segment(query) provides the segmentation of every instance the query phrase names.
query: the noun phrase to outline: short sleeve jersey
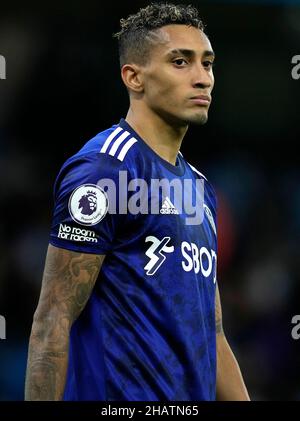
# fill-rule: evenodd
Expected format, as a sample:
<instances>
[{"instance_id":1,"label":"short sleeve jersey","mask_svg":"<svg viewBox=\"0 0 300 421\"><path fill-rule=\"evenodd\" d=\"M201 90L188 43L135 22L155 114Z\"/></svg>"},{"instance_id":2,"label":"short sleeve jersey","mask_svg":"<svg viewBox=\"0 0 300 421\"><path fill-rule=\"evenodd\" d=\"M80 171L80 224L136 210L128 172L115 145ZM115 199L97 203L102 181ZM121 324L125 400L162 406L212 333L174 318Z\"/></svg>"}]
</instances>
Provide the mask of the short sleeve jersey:
<instances>
[{"instance_id":1,"label":"short sleeve jersey","mask_svg":"<svg viewBox=\"0 0 300 421\"><path fill-rule=\"evenodd\" d=\"M162 159L122 118L119 123L100 133L86 143L81 150L65 162L56 179L54 190L54 206L50 242L54 246L82 253L104 254L105 258L93 291L84 309L72 326L66 386L63 400L155 400L214 400L216 395L216 355L215 300L217 255L216 198L213 188L204 176L184 159L179 151L175 166Z\"/></svg>"}]
</instances>

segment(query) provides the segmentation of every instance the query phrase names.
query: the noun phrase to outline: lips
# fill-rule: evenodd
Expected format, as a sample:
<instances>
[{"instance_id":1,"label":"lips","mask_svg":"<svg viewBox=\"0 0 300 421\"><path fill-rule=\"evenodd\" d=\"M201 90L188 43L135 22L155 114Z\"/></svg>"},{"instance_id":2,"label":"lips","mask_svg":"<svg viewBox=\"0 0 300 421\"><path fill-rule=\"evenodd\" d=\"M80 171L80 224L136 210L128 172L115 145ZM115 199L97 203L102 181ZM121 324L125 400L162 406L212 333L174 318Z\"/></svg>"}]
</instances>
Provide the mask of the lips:
<instances>
[{"instance_id":1,"label":"lips","mask_svg":"<svg viewBox=\"0 0 300 421\"><path fill-rule=\"evenodd\" d=\"M199 95L191 98L189 99L193 102L200 105L209 105L211 101L211 97L207 95Z\"/></svg>"}]
</instances>

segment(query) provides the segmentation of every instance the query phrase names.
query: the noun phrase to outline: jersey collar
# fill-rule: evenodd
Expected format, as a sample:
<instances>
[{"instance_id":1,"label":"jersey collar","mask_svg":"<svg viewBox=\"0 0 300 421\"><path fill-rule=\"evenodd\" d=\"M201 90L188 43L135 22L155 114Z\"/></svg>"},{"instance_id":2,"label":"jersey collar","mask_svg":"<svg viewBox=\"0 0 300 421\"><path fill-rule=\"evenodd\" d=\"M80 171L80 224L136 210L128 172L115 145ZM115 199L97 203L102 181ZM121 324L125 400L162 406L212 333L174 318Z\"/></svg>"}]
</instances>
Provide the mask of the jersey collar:
<instances>
[{"instance_id":1,"label":"jersey collar","mask_svg":"<svg viewBox=\"0 0 300 421\"><path fill-rule=\"evenodd\" d=\"M119 126L126 130L133 135L132 136L136 138L141 148L149 154L152 155L153 159L157 160L167 169L173 173L179 176L183 175L185 171L185 167L184 165L182 156L178 153L176 160L176 165L173 165L161 157L142 139L138 134L128 123L124 118L120 119Z\"/></svg>"}]
</instances>

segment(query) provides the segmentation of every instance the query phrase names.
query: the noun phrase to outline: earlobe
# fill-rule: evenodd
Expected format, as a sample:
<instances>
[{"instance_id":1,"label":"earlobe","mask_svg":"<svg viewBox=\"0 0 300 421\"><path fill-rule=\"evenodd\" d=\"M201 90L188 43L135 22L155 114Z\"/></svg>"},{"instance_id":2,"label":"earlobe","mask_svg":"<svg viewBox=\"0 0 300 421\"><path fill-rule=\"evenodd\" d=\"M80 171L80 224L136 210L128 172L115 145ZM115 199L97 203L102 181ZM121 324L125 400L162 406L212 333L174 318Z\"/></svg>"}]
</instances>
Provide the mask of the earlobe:
<instances>
[{"instance_id":1,"label":"earlobe","mask_svg":"<svg viewBox=\"0 0 300 421\"><path fill-rule=\"evenodd\" d=\"M127 88L137 93L142 93L144 88L143 85L143 80L141 72L139 66L132 64L126 64L122 66L121 71L121 76L123 81Z\"/></svg>"}]
</instances>

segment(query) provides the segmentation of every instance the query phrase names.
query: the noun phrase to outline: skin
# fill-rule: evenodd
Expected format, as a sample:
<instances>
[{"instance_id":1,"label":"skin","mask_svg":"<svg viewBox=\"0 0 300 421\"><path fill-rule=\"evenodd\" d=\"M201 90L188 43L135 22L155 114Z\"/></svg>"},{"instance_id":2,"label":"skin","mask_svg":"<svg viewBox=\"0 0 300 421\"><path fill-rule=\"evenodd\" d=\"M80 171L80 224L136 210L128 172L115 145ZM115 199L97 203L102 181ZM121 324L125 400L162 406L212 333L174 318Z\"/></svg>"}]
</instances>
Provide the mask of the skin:
<instances>
[{"instance_id":1,"label":"skin","mask_svg":"<svg viewBox=\"0 0 300 421\"><path fill-rule=\"evenodd\" d=\"M248 401L250 400L248 392L246 387L237 361L228 343L223 329L222 312L219 289L217 285L216 293L215 306L216 334L217 362L217 380L216 384L217 388L217 400L222 401Z\"/></svg>"},{"instance_id":2,"label":"skin","mask_svg":"<svg viewBox=\"0 0 300 421\"><path fill-rule=\"evenodd\" d=\"M182 25L168 25L158 30L151 38L151 52L149 60L145 64L130 63L123 66L121 72L122 78L130 93L130 105L126 120L161 157L174 164L184 136L190 123L203 124L207 121L209 105L199 105L190 99L197 95L204 94L210 97L214 84L212 65L214 55L209 41L204 33L195 28ZM25 391L25 400L61 400L64 392L68 360L70 328L86 305L95 284L105 256L73 252L49 245L46 259L40 298L34 317L30 339L28 357ZM217 398L223 400L250 400L236 360L225 337L222 325L222 314L219 293L217 288L216 301L217 379Z\"/></svg>"},{"instance_id":3,"label":"skin","mask_svg":"<svg viewBox=\"0 0 300 421\"><path fill-rule=\"evenodd\" d=\"M123 81L129 90L130 100L130 106L126 120L157 154L174 165L183 139L188 129L189 124L205 124L208 118L209 105L199 105L192 101L192 97L204 94L211 98L214 85L213 64L215 56L209 40L203 32L196 28L183 25L168 25L155 32L151 47L150 57L146 63L140 64L132 63L124 65L121 72ZM249 396L238 364L225 336L222 324L222 314L219 291L217 287L215 308L216 326L217 364L217 400L249 400Z\"/></svg>"},{"instance_id":4,"label":"skin","mask_svg":"<svg viewBox=\"0 0 300 421\"><path fill-rule=\"evenodd\" d=\"M68 360L69 340L70 330L73 323L77 318L85 306L92 291L105 256L79 253L62 249L49 245L46 259L41 292L38 306L35 313L29 345L25 390L25 400L61 400L64 390Z\"/></svg>"},{"instance_id":5,"label":"skin","mask_svg":"<svg viewBox=\"0 0 300 421\"><path fill-rule=\"evenodd\" d=\"M203 124L207 121L209 105L200 105L191 100L192 97L203 94L211 97L214 84L214 78L212 66L214 59L214 54L209 40L203 32L196 28L183 25L168 25L156 31L156 36L151 44L151 52L149 60L144 64L140 65L133 63L123 65L121 72L122 78L130 93L130 106L126 120L157 153L172 164L174 164L184 136L190 123Z\"/></svg>"}]
</instances>

